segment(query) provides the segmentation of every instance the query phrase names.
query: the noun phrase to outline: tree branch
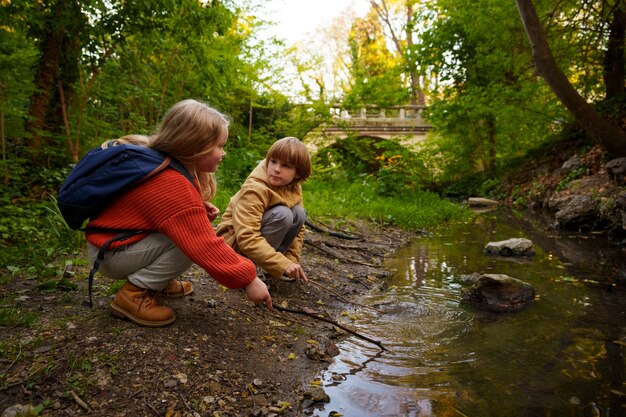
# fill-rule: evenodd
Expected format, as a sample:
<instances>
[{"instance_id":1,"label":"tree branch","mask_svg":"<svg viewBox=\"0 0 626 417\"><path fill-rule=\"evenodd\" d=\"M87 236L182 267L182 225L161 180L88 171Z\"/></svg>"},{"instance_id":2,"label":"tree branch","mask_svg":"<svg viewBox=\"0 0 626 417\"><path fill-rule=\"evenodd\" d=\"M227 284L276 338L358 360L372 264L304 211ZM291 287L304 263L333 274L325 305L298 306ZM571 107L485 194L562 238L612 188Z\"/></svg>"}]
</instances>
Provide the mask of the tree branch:
<instances>
[{"instance_id":1,"label":"tree branch","mask_svg":"<svg viewBox=\"0 0 626 417\"><path fill-rule=\"evenodd\" d=\"M382 344L382 342L372 339L344 326L333 320L320 316L316 314L307 312L302 310L293 309L276 305L274 305L274 308L280 311L287 312L304 315L319 320L329 323L357 337L367 341L374 344L378 346L381 350L386 351Z\"/></svg>"},{"instance_id":2,"label":"tree branch","mask_svg":"<svg viewBox=\"0 0 626 417\"><path fill-rule=\"evenodd\" d=\"M322 229L322 228L311 223L310 221L306 220L305 223L306 226L315 231L321 233L326 234L333 237L337 237L342 239L353 240L357 240L362 238L358 236L356 236L350 235L338 232L334 232L329 230Z\"/></svg>"}]
</instances>

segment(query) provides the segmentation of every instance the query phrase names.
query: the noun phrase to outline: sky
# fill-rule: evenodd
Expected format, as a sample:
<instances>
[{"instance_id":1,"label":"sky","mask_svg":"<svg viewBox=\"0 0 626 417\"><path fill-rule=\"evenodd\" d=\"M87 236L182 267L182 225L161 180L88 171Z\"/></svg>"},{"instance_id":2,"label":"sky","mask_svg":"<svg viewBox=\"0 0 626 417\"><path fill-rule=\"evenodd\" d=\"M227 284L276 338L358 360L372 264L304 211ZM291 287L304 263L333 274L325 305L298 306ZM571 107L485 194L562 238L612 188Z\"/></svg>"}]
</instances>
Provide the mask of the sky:
<instances>
[{"instance_id":1,"label":"sky","mask_svg":"<svg viewBox=\"0 0 626 417\"><path fill-rule=\"evenodd\" d=\"M266 4L265 8L267 12L266 19L276 22L276 26L270 30L270 34L276 36L285 40L287 44L292 44L305 38L307 33L313 32L316 29L330 25L334 18L338 16L348 8L352 7L359 15L363 15L367 10L369 6L369 0L269 0Z\"/></svg>"}]
</instances>

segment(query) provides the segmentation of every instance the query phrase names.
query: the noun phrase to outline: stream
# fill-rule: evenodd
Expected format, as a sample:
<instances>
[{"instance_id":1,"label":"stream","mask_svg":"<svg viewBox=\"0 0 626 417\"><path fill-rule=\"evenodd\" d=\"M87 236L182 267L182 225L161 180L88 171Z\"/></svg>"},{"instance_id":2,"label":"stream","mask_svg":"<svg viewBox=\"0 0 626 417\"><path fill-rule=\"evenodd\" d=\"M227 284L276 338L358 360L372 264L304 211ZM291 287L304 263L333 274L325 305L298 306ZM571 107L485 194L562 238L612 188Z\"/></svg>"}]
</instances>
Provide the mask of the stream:
<instances>
[{"instance_id":1,"label":"stream","mask_svg":"<svg viewBox=\"0 0 626 417\"><path fill-rule=\"evenodd\" d=\"M351 310L341 321L363 334L382 342L386 352L362 339L350 338L338 344L340 353L322 376L323 387L332 400L328 404L307 411L310 416L468 416L583 416L606 417L626 416L626 248L609 245L606 236L581 237L574 233L558 233L539 216L534 219L501 209L482 213L468 223L447 225L399 250L385 265L393 272L387 279L385 290L369 294L361 303L373 307ZM488 313L459 303L464 284L460 277L474 272L506 274L535 286L536 298L527 308L514 313ZM505 240L514 237L524 237L533 241L536 255L526 258L508 258L485 255L483 250L487 242Z\"/></svg>"}]
</instances>

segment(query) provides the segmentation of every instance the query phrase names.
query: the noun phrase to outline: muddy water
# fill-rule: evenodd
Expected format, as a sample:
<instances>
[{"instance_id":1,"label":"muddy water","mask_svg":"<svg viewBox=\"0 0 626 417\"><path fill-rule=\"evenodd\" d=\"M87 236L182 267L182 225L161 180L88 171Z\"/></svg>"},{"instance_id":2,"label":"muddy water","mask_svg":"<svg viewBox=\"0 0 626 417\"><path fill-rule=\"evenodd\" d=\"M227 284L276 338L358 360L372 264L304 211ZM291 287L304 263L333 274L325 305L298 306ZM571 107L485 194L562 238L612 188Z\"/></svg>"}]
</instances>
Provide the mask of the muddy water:
<instances>
[{"instance_id":1,"label":"muddy water","mask_svg":"<svg viewBox=\"0 0 626 417\"><path fill-rule=\"evenodd\" d=\"M322 408L312 410L311 415L328 416L332 411L348 416L626 416L626 251L607 245L605 237L581 239L575 235L558 235L538 219L520 219L510 212L494 211L480 215L470 223L446 226L400 250L386 265L395 272L388 279L388 288L367 297L363 303L374 307L350 311L345 321L367 336L381 341L387 352L361 339L349 339L339 345L341 353L323 376L324 388L332 400ZM463 284L459 277L474 272L508 274L535 286L537 298L528 308L513 314L486 313L459 304ZM536 256L528 259L497 258L484 255L483 249L487 242L507 239L512 237L527 237L535 243Z\"/></svg>"}]
</instances>

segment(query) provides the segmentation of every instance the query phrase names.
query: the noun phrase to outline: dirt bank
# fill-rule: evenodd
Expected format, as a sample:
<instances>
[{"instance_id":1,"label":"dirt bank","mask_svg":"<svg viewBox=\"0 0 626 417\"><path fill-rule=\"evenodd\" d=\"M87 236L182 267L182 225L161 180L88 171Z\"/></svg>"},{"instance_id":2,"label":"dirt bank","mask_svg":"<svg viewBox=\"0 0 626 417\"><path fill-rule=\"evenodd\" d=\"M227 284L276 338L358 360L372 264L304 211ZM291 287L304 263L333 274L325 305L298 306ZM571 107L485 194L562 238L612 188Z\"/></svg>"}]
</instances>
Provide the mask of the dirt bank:
<instances>
[{"instance_id":1,"label":"dirt bank","mask_svg":"<svg viewBox=\"0 0 626 417\"><path fill-rule=\"evenodd\" d=\"M18 279L1 289L3 295L11 292L19 294L15 303L24 312L35 312L39 319L32 327L0 328L0 367L0 413L32 407L32 415L67 416L292 416L307 415L301 404L305 397L324 397L315 380L332 359L336 344L348 334L325 322L303 315L277 311L271 313L248 302L243 292L223 289L199 269L193 269L185 276L194 283L195 292L187 298L165 301L176 311L177 319L173 325L160 329L145 328L112 317L106 308L115 289L108 280L98 279L95 287L93 311L80 306L86 295L87 267L67 273L68 281L79 285L76 290L47 293L38 288L36 280ZM357 238L347 239L308 229L302 263L312 281L307 285L282 281L269 283L274 303L280 306L315 313L349 326L349 312L359 308L358 301L362 293L379 288L387 272L381 265L384 257L413 238L411 233L366 223L342 223L341 232Z\"/></svg>"},{"instance_id":2,"label":"dirt bank","mask_svg":"<svg viewBox=\"0 0 626 417\"><path fill-rule=\"evenodd\" d=\"M572 140L554 143L532 156L532 159L511 171L502 181L500 192L506 196L505 203L514 207L540 211L551 217L554 228L578 231L582 233L605 233L608 239L618 245L626 245L626 176L624 172L626 165L625 158L613 159L597 145L591 145L581 141ZM617 172L615 162L620 162Z\"/></svg>"}]
</instances>

